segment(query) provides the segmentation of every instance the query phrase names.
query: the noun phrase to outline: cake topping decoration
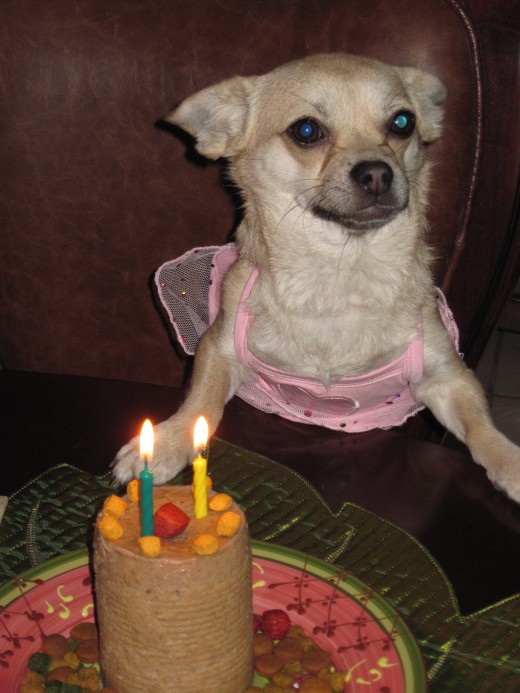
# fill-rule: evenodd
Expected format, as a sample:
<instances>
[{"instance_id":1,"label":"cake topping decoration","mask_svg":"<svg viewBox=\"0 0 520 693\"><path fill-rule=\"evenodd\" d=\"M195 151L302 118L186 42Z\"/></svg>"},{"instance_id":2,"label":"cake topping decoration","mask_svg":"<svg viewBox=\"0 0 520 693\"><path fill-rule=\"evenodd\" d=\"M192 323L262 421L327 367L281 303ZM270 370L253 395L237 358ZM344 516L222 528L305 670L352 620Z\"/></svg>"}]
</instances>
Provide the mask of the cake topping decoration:
<instances>
[{"instance_id":1,"label":"cake topping decoration","mask_svg":"<svg viewBox=\"0 0 520 693\"><path fill-rule=\"evenodd\" d=\"M230 537L234 535L240 529L241 519L239 514L233 511L227 511L218 519L217 526L217 533L221 536Z\"/></svg>"},{"instance_id":2,"label":"cake topping decoration","mask_svg":"<svg viewBox=\"0 0 520 693\"><path fill-rule=\"evenodd\" d=\"M181 509L173 503L165 503L154 513L154 534L159 537L164 538L172 538L182 533L186 528L190 521L189 516Z\"/></svg>"},{"instance_id":3,"label":"cake topping decoration","mask_svg":"<svg viewBox=\"0 0 520 693\"><path fill-rule=\"evenodd\" d=\"M217 552L219 548L219 544L218 540L215 536L208 534L202 534L193 542L193 548L195 552L199 555L209 555L213 554Z\"/></svg>"},{"instance_id":4,"label":"cake topping decoration","mask_svg":"<svg viewBox=\"0 0 520 693\"><path fill-rule=\"evenodd\" d=\"M223 493L217 493L210 499L209 504L210 509L217 512L221 512L229 510L231 508L233 501L231 496L227 494Z\"/></svg>"},{"instance_id":5,"label":"cake topping decoration","mask_svg":"<svg viewBox=\"0 0 520 693\"><path fill-rule=\"evenodd\" d=\"M99 520L98 525L99 531L103 537L109 540L114 541L120 538L123 534L123 528L119 520L109 515L103 515Z\"/></svg>"},{"instance_id":6,"label":"cake topping decoration","mask_svg":"<svg viewBox=\"0 0 520 693\"><path fill-rule=\"evenodd\" d=\"M135 503L140 500L140 484L139 479L132 479L127 485L126 489L127 497L130 502Z\"/></svg>"},{"instance_id":7,"label":"cake topping decoration","mask_svg":"<svg viewBox=\"0 0 520 693\"><path fill-rule=\"evenodd\" d=\"M108 515L118 519L122 517L125 511L127 504L125 500L120 497L116 495L112 494L105 501L103 507L103 511L105 515Z\"/></svg>"},{"instance_id":8,"label":"cake topping decoration","mask_svg":"<svg viewBox=\"0 0 520 693\"><path fill-rule=\"evenodd\" d=\"M143 555L148 558L158 558L161 554L161 543L160 538L156 536L148 535L149 536L139 537L138 540L139 547Z\"/></svg>"}]
</instances>

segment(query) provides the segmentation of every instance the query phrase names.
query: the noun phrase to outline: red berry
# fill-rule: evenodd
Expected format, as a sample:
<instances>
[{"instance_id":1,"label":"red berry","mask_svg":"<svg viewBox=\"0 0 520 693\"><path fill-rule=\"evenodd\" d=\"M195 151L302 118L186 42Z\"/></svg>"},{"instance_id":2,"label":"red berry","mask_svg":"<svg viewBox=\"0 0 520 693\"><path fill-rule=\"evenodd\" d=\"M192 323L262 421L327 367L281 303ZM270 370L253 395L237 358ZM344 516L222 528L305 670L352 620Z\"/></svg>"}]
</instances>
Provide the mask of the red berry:
<instances>
[{"instance_id":1,"label":"red berry","mask_svg":"<svg viewBox=\"0 0 520 693\"><path fill-rule=\"evenodd\" d=\"M177 506L171 503L165 503L154 513L154 534L159 537L164 538L171 538L177 536L185 530L190 520L189 516Z\"/></svg>"},{"instance_id":2,"label":"red berry","mask_svg":"<svg viewBox=\"0 0 520 693\"><path fill-rule=\"evenodd\" d=\"M261 616L257 614L253 614L253 632L257 633L260 629L261 623Z\"/></svg>"},{"instance_id":3,"label":"red berry","mask_svg":"<svg viewBox=\"0 0 520 693\"><path fill-rule=\"evenodd\" d=\"M291 621L287 613L280 609L274 609L263 612L261 620L261 629L263 633L275 640L283 639L287 634L291 626Z\"/></svg>"}]
</instances>

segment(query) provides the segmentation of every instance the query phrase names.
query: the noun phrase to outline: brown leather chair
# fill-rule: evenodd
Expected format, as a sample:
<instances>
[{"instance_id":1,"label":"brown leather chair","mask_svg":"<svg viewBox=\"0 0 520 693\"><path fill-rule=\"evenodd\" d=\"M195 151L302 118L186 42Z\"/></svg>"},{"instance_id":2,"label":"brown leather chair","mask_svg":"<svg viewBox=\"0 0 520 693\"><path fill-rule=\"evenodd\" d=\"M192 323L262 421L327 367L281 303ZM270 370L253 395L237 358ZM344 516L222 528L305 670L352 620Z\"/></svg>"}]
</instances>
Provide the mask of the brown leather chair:
<instances>
[{"instance_id":1,"label":"brown leather chair","mask_svg":"<svg viewBox=\"0 0 520 693\"><path fill-rule=\"evenodd\" d=\"M431 242L436 252L435 277L447 294L461 331L462 347L470 366L476 363L518 272L520 256L519 228L515 217L520 149L518 109L518 34L513 0L457 2L453 0L396 0L390 3L361 0L176 0L166 3L157 0L59 3L30 0L0 5L2 79L0 193L2 223L0 356L4 369L94 376L169 385L182 383L185 363L172 352L168 335L149 292L150 276L160 264L194 246L224 243L236 220L236 204L222 183L222 167L186 156L185 142L156 125L162 115L192 92L231 75L261 73L286 61L319 51L344 51L364 54L395 64L420 66L441 76L449 88L443 140L430 147L435 169L431 201Z\"/></svg>"}]
</instances>

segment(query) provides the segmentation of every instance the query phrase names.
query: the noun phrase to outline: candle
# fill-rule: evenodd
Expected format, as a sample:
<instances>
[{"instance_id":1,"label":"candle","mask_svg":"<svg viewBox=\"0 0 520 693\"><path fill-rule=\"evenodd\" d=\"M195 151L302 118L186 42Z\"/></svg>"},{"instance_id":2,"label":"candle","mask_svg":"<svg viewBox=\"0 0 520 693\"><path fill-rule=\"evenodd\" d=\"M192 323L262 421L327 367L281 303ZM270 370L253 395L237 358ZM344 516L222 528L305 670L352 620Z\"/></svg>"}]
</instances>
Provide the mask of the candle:
<instances>
[{"instance_id":1,"label":"candle","mask_svg":"<svg viewBox=\"0 0 520 693\"><path fill-rule=\"evenodd\" d=\"M154 437L152 423L147 419L144 423L142 427L140 439L140 454L141 458L144 462L144 468L140 475L140 497L141 519L141 536L151 536L154 534L153 511L153 475L148 468L148 464L151 459L153 453Z\"/></svg>"},{"instance_id":2,"label":"candle","mask_svg":"<svg viewBox=\"0 0 520 693\"><path fill-rule=\"evenodd\" d=\"M203 455L203 452L206 446L208 435L208 426L204 417L199 417L196 423L194 433L194 445L198 450L198 455L193 464L193 482L194 504L194 514L196 519L204 518L207 514L207 496L206 475L207 461Z\"/></svg>"}]
</instances>

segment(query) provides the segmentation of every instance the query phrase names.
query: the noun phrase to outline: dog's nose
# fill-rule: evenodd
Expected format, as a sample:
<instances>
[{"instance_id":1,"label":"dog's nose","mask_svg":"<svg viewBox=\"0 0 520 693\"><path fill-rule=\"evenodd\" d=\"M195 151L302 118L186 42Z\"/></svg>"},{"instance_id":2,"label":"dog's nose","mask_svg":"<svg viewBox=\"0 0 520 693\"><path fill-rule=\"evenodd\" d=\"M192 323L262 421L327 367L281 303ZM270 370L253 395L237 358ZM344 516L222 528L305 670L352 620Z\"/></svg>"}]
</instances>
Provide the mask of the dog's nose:
<instances>
[{"instance_id":1,"label":"dog's nose","mask_svg":"<svg viewBox=\"0 0 520 693\"><path fill-rule=\"evenodd\" d=\"M382 161L374 160L376 161L363 161L355 165L350 172L351 177L369 193L375 196L381 195L389 190L393 180L393 172L390 166Z\"/></svg>"}]
</instances>

